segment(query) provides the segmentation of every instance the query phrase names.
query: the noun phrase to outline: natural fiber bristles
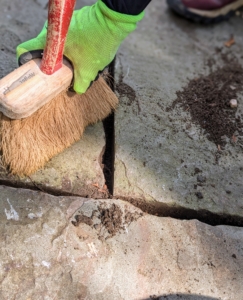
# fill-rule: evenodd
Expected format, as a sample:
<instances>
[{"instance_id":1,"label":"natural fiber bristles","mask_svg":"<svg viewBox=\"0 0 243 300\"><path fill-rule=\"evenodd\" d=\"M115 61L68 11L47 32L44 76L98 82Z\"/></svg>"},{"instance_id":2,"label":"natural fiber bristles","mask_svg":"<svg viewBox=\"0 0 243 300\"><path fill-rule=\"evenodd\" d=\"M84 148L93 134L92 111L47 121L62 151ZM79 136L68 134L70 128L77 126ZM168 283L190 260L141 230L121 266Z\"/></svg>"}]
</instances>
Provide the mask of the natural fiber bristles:
<instances>
[{"instance_id":1,"label":"natural fiber bristles","mask_svg":"<svg viewBox=\"0 0 243 300\"><path fill-rule=\"evenodd\" d=\"M23 175L29 175L45 165L46 162L72 144L80 139L86 126L97 122L108 116L118 103L118 99L108 86L104 79L101 77L95 81L86 93L81 95L68 92L64 92L41 108L29 117L21 120L12 120L4 116L0 116L0 150L2 154L2 163L12 174Z\"/></svg>"}]
</instances>

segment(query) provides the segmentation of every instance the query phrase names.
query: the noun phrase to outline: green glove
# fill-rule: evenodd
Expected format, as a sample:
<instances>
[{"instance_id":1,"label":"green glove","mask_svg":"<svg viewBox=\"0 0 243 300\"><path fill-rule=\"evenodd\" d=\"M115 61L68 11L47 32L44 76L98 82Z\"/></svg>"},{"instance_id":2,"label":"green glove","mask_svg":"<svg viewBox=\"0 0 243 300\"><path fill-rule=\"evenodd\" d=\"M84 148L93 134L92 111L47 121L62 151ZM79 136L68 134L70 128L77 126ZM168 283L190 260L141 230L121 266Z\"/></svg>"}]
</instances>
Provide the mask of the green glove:
<instances>
[{"instance_id":1,"label":"green glove","mask_svg":"<svg viewBox=\"0 0 243 300\"><path fill-rule=\"evenodd\" d=\"M130 33L136 29L136 24L144 17L144 12L136 16L123 14L114 11L110 9L100 0L98 0L96 4L84 7L80 10L74 11L71 21L65 45L64 54L72 63L74 68L74 90L80 94L85 93L92 81L94 81L97 76L98 72L103 70L113 59L121 43L126 37ZM44 49L46 38L46 23L40 34L35 38L21 44L17 47L17 57L19 58L23 54L30 51ZM27 55L27 57L31 57L31 55Z\"/></svg>"}]
</instances>

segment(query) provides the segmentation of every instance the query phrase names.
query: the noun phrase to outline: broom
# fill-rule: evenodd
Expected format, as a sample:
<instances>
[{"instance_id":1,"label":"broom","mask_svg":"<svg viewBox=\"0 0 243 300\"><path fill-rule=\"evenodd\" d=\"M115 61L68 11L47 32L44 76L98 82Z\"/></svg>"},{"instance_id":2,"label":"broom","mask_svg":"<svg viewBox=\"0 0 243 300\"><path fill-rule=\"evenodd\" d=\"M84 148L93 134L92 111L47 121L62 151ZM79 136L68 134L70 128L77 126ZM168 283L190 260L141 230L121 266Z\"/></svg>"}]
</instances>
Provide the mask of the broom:
<instances>
[{"instance_id":1,"label":"broom","mask_svg":"<svg viewBox=\"0 0 243 300\"><path fill-rule=\"evenodd\" d=\"M25 89L29 80L8 94L8 100L13 97L12 102L16 102L15 108L15 112L11 109L7 105L1 109L4 113L0 113L0 150L2 157L2 163L4 167L12 173L20 176L25 175L29 175L43 167L47 161L80 139L87 125L96 123L109 115L113 109L114 110L118 103L117 97L111 90L102 75L92 85L85 94L80 95L67 91L65 84L60 87L65 90L60 93L60 88L56 88L58 81L54 79L53 89L58 91L53 92L54 98L50 101L46 98L33 104L29 99L23 106L21 111L19 103L15 101L16 93L21 89ZM62 16L69 19L65 34L66 35L71 17L76 1L71 0L67 1L63 0L59 1L49 0L47 43L41 65L41 71L49 75L48 80L53 80L54 76L61 78L63 77L60 72L66 72L63 63L63 53L65 38L62 46L53 40L53 24L57 19L57 13L59 22L63 24ZM17 117L27 115L27 118L13 119L9 117ZM55 63L53 57L60 57ZM53 49L58 49L57 53L53 53ZM55 19L50 12L55 12ZM64 32L62 27L59 34ZM61 71L57 71L58 64Z\"/></svg>"}]
</instances>

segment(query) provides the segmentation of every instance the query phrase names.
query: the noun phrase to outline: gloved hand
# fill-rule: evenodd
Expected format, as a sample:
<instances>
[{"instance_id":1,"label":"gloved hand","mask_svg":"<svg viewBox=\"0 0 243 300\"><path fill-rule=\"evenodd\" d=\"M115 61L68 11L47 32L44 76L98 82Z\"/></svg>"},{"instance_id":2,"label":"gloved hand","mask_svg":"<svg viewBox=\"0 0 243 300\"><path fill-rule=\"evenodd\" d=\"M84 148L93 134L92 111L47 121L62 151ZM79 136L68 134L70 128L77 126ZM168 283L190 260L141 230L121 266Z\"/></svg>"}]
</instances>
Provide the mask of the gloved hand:
<instances>
[{"instance_id":1,"label":"gloved hand","mask_svg":"<svg viewBox=\"0 0 243 300\"><path fill-rule=\"evenodd\" d=\"M72 62L74 70L74 87L75 92L81 94L86 92L92 81L94 81L97 76L98 72L103 70L113 59L121 43L127 35L136 29L136 24L144 17L144 11L137 16L122 14L109 9L101 0L99 0L94 5L84 7L80 10L74 11L67 36L64 52L64 55ZM17 48L17 56L18 58L23 54L27 52L27 57L32 57L28 52L34 50L44 50L47 30L47 23L45 26L37 37L21 44Z\"/></svg>"}]
</instances>

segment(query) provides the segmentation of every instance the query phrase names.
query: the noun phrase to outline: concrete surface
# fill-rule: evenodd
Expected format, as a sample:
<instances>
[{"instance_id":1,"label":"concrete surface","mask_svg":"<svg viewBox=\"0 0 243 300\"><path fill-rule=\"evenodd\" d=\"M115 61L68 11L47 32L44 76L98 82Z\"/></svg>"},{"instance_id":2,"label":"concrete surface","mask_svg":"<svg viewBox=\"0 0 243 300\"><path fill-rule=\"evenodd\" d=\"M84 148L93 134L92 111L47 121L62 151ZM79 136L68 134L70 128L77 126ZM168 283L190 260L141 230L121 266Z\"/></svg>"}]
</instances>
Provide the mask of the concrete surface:
<instances>
[{"instance_id":1,"label":"concrete surface","mask_svg":"<svg viewBox=\"0 0 243 300\"><path fill-rule=\"evenodd\" d=\"M0 269L0 296L1 300L52 299L64 300L76 299L103 300L159 299L177 299L210 300L214 299L239 300L243 298L242 276L243 268L243 228L224 226L211 227L196 220L183 221L144 214L140 210L125 202L118 200L97 200L69 197L56 197L37 192L0 186L0 254L1 258ZM115 228L115 232L108 231Z\"/></svg>"},{"instance_id":2,"label":"concrete surface","mask_svg":"<svg viewBox=\"0 0 243 300\"><path fill-rule=\"evenodd\" d=\"M120 100L120 104L116 116L116 152L115 175L115 196L139 199L153 203L164 203L169 206L188 208L197 210L204 209L219 214L225 214L243 216L243 205L242 168L243 164L241 143L228 145L216 163L217 148L215 144L207 140L201 129L191 122L191 116L178 107L168 113L166 110L176 98L176 91L182 90L192 78L209 73L208 60L214 58L220 67L223 63L215 51L216 47L224 47L224 43L233 33L236 43L233 47L222 50L235 54L242 63L243 40L242 35L242 17L236 17L227 22L212 26L204 26L191 23L168 12L165 1L152 1L146 11L146 15L136 31L127 38L120 48L116 64L116 89ZM201 169L200 175L206 177L206 181L199 186L196 169ZM238 95L239 111L243 109L242 95ZM200 191L204 199L199 199L195 194Z\"/></svg>"},{"instance_id":3,"label":"concrete surface","mask_svg":"<svg viewBox=\"0 0 243 300\"><path fill-rule=\"evenodd\" d=\"M105 143L102 122L93 126L88 127L82 139L71 147L59 155L53 158L44 168L28 178L20 178L11 176L2 168L0 168L0 181L28 186L37 186L42 189L55 190L80 195L84 197L97 197L102 198L107 196L107 192L102 190L105 182L101 165L102 153ZM0 79L17 67L15 51L16 46L22 41L32 38L38 34L42 27L47 17L47 5L48 1L42 0L35 1L31 0L8 2L10 1L1 0L0 21ZM77 1L77 8L92 2L88 1Z\"/></svg>"}]
</instances>

